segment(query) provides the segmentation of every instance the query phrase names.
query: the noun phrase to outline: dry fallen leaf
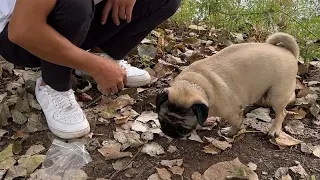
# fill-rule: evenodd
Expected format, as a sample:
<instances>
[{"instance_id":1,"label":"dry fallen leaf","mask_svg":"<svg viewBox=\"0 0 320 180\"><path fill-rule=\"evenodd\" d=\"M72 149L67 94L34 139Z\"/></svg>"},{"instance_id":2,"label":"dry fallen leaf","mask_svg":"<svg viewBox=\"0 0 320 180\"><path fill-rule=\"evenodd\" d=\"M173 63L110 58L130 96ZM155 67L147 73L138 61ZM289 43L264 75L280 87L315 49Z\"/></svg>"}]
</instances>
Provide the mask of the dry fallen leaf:
<instances>
[{"instance_id":1,"label":"dry fallen leaf","mask_svg":"<svg viewBox=\"0 0 320 180\"><path fill-rule=\"evenodd\" d=\"M143 123L139 121L135 120L133 124L132 125L131 129L138 132L147 132L150 128L150 127L147 123Z\"/></svg>"},{"instance_id":2,"label":"dry fallen leaf","mask_svg":"<svg viewBox=\"0 0 320 180\"><path fill-rule=\"evenodd\" d=\"M66 170L63 176L62 180L86 180L88 179L88 175L81 169L68 169L70 170Z\"/></svg>"},{"instance_id":3,"label":"dry fallen leaf","mask_svg":"<svg viewBox=\"0 0 320 180\"><path fill-rule=\"evenodd\" d=\"M196 131L193 131L190 136L191 137L188 137L189 140L198 141L196 142L204 143L199 136Z\"/></svg>"},{"instance_id":4,"label":"dry fallen leaf","mask_svg":"<svg viewBox=\"0 0 320 180\"><path fill-rule=\"evenodd\" d=\"M294 117L294 119L301 120L301 119L305 118L305 117L307 113L301 108L300 107L297 113Z\"/></svg>"},{"instance_id":5,"label":"dry fallen leaf","mask_svg":"<svg viewBox=\"0 0 320 180\"><path fill-rule=\"evenodd\" d=\"M143 112L142 112L140 116L136 118L136 120L142 122L142 123L146 123L150 121L154 121L156 124L156 125L160 126L160 123L158 119L158 114L152 111L145 111Z\"/></svg>"},{"instance_id":6,"label":"dry fallen leaf","mask_svg":"<svg viewBox=\"0 0 320 180\"><path fill-rule=\"evenodd\" d=\"M292 177L288 174L286 175L281 177L281 180L292 180Z\"/></svg>"},{"instance_id":7,"label":"dry fallen leaf","mask_svg":"<svg viewBox=\"0 0 320 180\"><path fill-rule=\"evenodd\" d=\"M27 175L27 171L24 167L20 166L15 166L11 167L8 171L6 176L5 179L14 179L18 177L25 177Z\"/></svg>"},{"instance_id":8,"label":"dry fallen leaf","mask_svg":"<svg viewBox=\"0 0 320 180\"><path fill-rule=\"evenodd\" d=\"M173 153L177 151L178 150L176 146L170 145L169 146L167 150L169 153Z\"/></svg>"},{"instance_id":9,"label":"dry fallen leaf","mask_svg":"<svg viewBox=\"0 0 320 180\"><path fill-rule=\"evenodd\" d=\"M141 139L148 141L149 141L153 140L154 136L154 134L152 132L148 131L144 132L141 134Z\"/></svg>"},{"instance_id":10,"label":"dry fallen leaf","mask_svg":"<svg viewBox=\"0 0 320 180\"><path fill-rule=\"evenodd\" d=\"M300 98L296 98L295 105L303 105L314 104L318 98L318 95L316 94L308 94L307 96Z\"/></svg>"},{"instance_id":11,"label":"dry fallen leaf","mask_svg":"<svg viewBox=\"0 0 320 180\"><path fill-rule=\"evenodd\" d=\"M221 152L222 151L211 144L210 144L206 146L204 146L202 151L208 154L213 154L213 155L217 154Z\"/></svg>"},{"instance_id":12,"label":"dry fallen leaf","mask_svg":"<svg viewBox=\"0 0 320 180\"><path fill-rule=\"evenodd\" d=\"M8 131L3 129L0 129L0 141L4 135L8 133Z\"/></svg>"},{"instance_id":13,"label":"dry fallen leaf","mask_svg":"<svg viewBox=\"0 0 320 180\"><path fill-rule=\"evenodd\" d=\"M0 179L3 179L4 174L8 171L6 170L0 170Z\"/></svg>"},{"instance_id":14,"label":"dry fallen leaf","mask_svg":"<svg viewBox=\"0 0 320 180\"><path fill-rule=\"evenodd\" d=\"M43 145L34 145L30 147L27 151L25 155L32 155L37 154L46 149L45 148Z\"/></svg>"},{"instance_id":15,"label":"dry fallen leaf","mask_svg":"<svg viewBox=\"0 0 320 180\"><path fill-rule=\"evenodd\" d=\"M270 143L271 141L272 143L277 145L281 148L286 148L284 147L293 146L301 143L304 141L299 140L294 138L282 131L282 133L281 131L279 137L275 138L275 141L274 141L270 139Z\"/></svg>"},{"instance_id":16,"label":"dry fallen leaf","mask_svg":"<svg viewBox=\"0 0 320 180\"><path fill-rule=\"evenodd\" d=\"M299 174L300 179L308 179L309 177L309 176L305 170L298 161L296 161L294 162L298 165L291 167L288 168L295 174Z\"/></svg>"},{"instance_id":17,"label":"dry fallen leaf","mask_svg":"<svg viewBox=\"0 0 320 180\"><path fill-rule=\"evenodd\" d=\"M171 175L169 171L167 169L163 168L156 168L157 171L159 176L162 180L171 180Z\"/></svg>"},{"instance_id":18,"label":"dry fallen leaf","mask_svg":"<svg viewBox=\"0 0 320 180\"><path fill-rule=\"evenodd\" d=\"M204 173L202 177L203 180L216 180L228 178L244 178L250 180L257 180L259 179L257 174L248 167L240 162L238 158L235 159L231 161L228 161L220 162L209 167Z\"/></svg>"},{"instance_id":19,"label":"dry fallen leaf","mask_svg":"<svg viewBox=\"0 0 320 180\"><path fill-rule=\"evenodd\" d=\"M160 164L163 166L168 166L166 167L172 168L174 166L181 166L183 163L183 159L174 159L172 160L161 160Z\"/></svg>"},{"instance_id":20,"label":"dry fallen leaf","mask_svg":"<svg viewBox=\"0 0 320 180\"><path fill-rule=\"evenodd\" d=\"M247 166L252 170L255 171L257 169L257 165L251 162L250 163L249 162Z\"/></svg>"},{"instance_id":21,"label":"dry fallen leaf","mask_svg":"<svg viewBox=\"0 0 320 180\"><path fill-rule=\"evenodd\" d=\"M0 162L0 170L6 170L12 167L13 167L16 162L16 160L12 157L7 157L7 158L1 161Z\"/></svg>"},{"instance_id":22,"label":"dry fallen leaf","mask_svg":"<svg viewBox=\"0 0 320 180\"><path fill-rule=\"evenodd\" d=\"M232 146L229 142L225 141L220 141L214 138L206 137L204 137L207 141L217 148L219 148L221 150L226 150L227 148L231 148Z\"/></svg>"},{"instance_id":23,"label":"dry fallen leaf","mask_svg":"<svg viewBox=\"0 0 320 180\"><path fill-rule=\"evenodd\" d=\"M245 118L244 120L244 124L248 125L253 128L266 134L268 133L269 127L270 125L271 127L271 124L266 122L260 121L256 120L258 119L250 118Z\"/></svg>"},{"instance_id":24,"label":"dry fallen leaf","mask_svg":"<svg viewBox=\"0 0 320 180\"><path fill-rule=\"evenodd\" d=\"M130 152L120 152L121 148L121 144L118 142L114 140L103 141L103 147L97 150L105 157L106 160L110 160L117 159L125 157L132 156L132 153Z\"/></svg>"},{"instance_id":25,"label":"dry fallen leaf","mask_svg":"<svg viewBox=\"0 0 320 180\"><path fill-rule=\"evenodd\" d=\"M23 156L18 160L18 164L20 164L17 166L21 166L26 169L28 174L31 174L34 170L38 168L41 163L44 162L46 156L44 155L33 155L29 156Z\"/></svg>"},{"instance_id":26,"label":"dry fallen leaf","mask_svg":"<svg viewBox=\"0 0 320 180\"><path fill-rule=\"evenodd\" d=\"M315 149L315 147L310 143L301 143L301 151L308 154L312 154Z\"/></svg>"},{"instance_id":27,"label":"dry fallen leaf","mask_svg":"<svg viewBox=\"0 0 320 180\"><path fill-rule=\"evenodd\" d=\"M191 176L191 180L201 180L202 175L200 174L202 173L197 172L193 172Z\"/></svg>"},{"instance_id":28,"label":"dry fallen leaf","mask_svg":"<svg viewBox=\"0 0 320 180\"><path fill-rule=\"evenodd\" d=\"M153 157L157 156L158 155L164 154L165 153L163 147L157 143L155 142L150 142L152 143L145 144L142 149L141 152L149 155Z\"/></svg>"},{"instance_id":29,"label":"dry fallen leaf","mask_svg":"<svg viewBox=\"0 0 320 180\"><path fill-rule=\"evenodd\" d=\"M320 146L315 146L315 148L313 152L313 155L319 158L320 158Z\"/></svg>"},{"instance_id":30,"label":"dry fallen leaf","mask_svg":"<svg viewBox=\"0 0 320 180\"><path fill-rule=\"evenodd\" d=\"M161 180L158 174L156 173L151 175L150 175L147 180Z\"/></svg>"},{"instance_id":31,"label":"dry fallen leaf","mask_svg":"<svg viewBox=\"0 0 320 180\"><path fill-rule=\"evenodd\" d=\"M14 122L21 125L27 122L27 117L22 113L18 111L14 110L10 113L12 113L12 117Z\"/></svg>"},{"instance_id":32,"label":"dry fallen leaf","mask_svg":"<svg viewBox=\"0 0 320 180\"><path fill-rule=\"evenodd\" d=\"M249 118L254 118L259 119L265 122L270 122L272 119L269 114L270 114L270 109L268 108L258 108L254 110L249 113L246 114L246 117Z\"/></svg>"},{"instance_id":33,"label":"dry fallen leaf","mask_svg":"<svg viewBox=\"0 0 320 180\"><path fill-rule=\"evenodd\" d=\"M125 136L127 140L127 142L130 146L131 147L138 147L144 144L140 139L140 135L136 132L134 131L130 131L127 133L125 133Z\"/></svg>"},{"instance_id":34,"label":"dry fallen leaf","mask_svg":"<svg viewBox=\"0 0 320 180\"><path fill-rule=\"evenodd\" d=\"M97 113L99 116L106 119L115 118L118 113L117 110L119 110L123 108L128 105L133 105L135 102L135 100L130 97L130 96L126 94L127 95L122 95L115 99L110 97L102 96L101 100L97 106L93 108L93 112Z\"/></svg>"},{"instance_id":35,"label":"dry fallen leaf","mask_svg":"<svg viewBox=\"0 0 320 180\"><path fill-rule=\"evenodd\" d=\"M303 135L304 131L304 127L305 128L303 123L301 121L297 120L293 120L289 122L284 128L285 130L291 134L296 135Z\"/></svg>"},{"instance_id":36,"label":"dry fallen leaf","mask_svg":"<svg viewBox=\"0 0 320 180\"><path fill-rule=\"evenodd\" d=\"M112 165L114 169L114 170L118 171L123 170L130 168L132 168L132 163L134 162L132 162L126 167L125 167L130 160L126 159L122 159L118 160L116 162L112 163Z\"/></svg>"},{"instance_id":37,"label":"dry fallen leaf","mask_svg":"<svg viewBox=\"0 0 320 180\"><path fill-rule=\"evenodd\" d=\"M13 157L14 156L13 153L13 144L8 145L1 153L0 151L0 162L6 159L7 158Z\"/></svg>"},{"instance_id":38,"label":"dry fallen leaf","mask_svg":"<svg viewBox=\"0 0 320 180\"><path fill-rule=\"evenodd\" d=\"M173 174L182 176L184 171L184 168L177 166L175 166L169 169Z\"/></svg>"},{"instance_id":39,"label":"dry fallen leaf","mask_svg":"<svg viewBox=\"0 0 320 180\"><path fill-rule=\"evenodd\" d=\"M313 104L310 108L310 112L313 116L317 118L320 111L320 105L315 103L316 104Z\"/></svg>"},{"instance_id":40,"label":"dry fallen leaf","mask_svg":"<svg viewBox=\"0 0 320 180\"><path fill-rule=\"evenodd\" d=\"M203 26L193 25L191 25L190 24L189 29L201 31L205 31L207 29Z\"/></svg>"}]
</instances>

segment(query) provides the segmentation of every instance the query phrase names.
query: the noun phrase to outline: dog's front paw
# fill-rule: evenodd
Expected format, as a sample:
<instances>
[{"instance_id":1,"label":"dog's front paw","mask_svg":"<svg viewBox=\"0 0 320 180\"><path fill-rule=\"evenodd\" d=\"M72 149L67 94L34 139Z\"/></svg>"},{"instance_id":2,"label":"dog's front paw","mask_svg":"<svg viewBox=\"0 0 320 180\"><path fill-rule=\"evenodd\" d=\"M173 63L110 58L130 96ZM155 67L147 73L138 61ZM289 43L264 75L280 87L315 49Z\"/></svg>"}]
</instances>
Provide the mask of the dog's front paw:
<instances>
[{"instance_id":1,"label":"dog's front paw","mask_svg":"<svg viewBox=\"0 0 320 180\"><path fill-rule=\"evenodd\" d=\"M229 127L225 127L227 128L222 128L220 131L222 135L229 137L232 137L236 135L239 131L239 129L237 128Z\"/></svg>"},{"instance_id":2,"label":"dog's front paw","mask_svg":"<svg viewBox=\"0 0 320 180\"><path fill-rule=\"evenodd\" d=\"M273 137L271 138L275 138L279 137L281 130L281 128L276 128L278 127L271 126L270 130L269 128L268 136Z\"/></svg>"}]
</instances>

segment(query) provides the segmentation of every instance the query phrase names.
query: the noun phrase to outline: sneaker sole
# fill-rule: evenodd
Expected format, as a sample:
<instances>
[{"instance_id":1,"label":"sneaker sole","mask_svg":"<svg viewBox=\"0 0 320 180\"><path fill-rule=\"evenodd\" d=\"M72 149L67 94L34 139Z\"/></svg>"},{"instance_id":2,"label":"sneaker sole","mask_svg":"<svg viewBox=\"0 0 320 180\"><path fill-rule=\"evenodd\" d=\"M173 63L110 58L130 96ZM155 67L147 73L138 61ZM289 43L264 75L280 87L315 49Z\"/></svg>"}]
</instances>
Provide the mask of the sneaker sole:
<instances>
[{"instance_id":1,"label":"sneaker sole","mask_svg":"<svg viewBox=\"0 0 320 180\"><path fill-rule=\"evenodd\" d=\"M49 128L53 134L63 139L73 139L82 137L90 133L90 127L88 127L79 131L73 132L64 132L56 129L49 125L48 126Z\"/></svg>"},{"instance_id":2,"label":"sneaker sole","mask_svg":"<svg viewBox=\"0 0 320 180\"><path fill-rule=\"evenodd\" d=\"M148 85L151 81L152 80L147 80L143 81L140 81L132 83L127 83L126 86L131 87L139 87Z\"/></svg>"}]
</instances>

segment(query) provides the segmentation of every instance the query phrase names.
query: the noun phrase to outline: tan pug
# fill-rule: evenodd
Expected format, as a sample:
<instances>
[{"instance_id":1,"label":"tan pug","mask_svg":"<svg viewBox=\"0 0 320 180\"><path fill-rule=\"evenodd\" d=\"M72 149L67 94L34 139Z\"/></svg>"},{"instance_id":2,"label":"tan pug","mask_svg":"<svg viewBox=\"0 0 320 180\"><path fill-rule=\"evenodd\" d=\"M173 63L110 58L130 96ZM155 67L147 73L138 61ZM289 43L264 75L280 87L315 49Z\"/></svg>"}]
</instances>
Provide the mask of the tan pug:
<instances>
[{"instance_id":1,"label":"tan pug","mask_svg":"<svg viewBox=\"0 0 320 180\"><path fill-rule=\"evenodd\" d=\"M286 106L295 99L296 76L298 69L297 63L299 55L299 47L294 37L285 33L275 33L268 37L265 43L245 43L232 45L224 49L212 56L195 62L181 72L168 87L163 92L158 94L156 100L156 108L163 133L173 138L181 138L187 136L200 125L201 127L208 117L220 117L230 123L231 127L223 130L223 133L229 136L235 135L240 129L243 122L243 109L248 105L262 102L270 104L276 113L275 121L269 130L269 135L276 138L282 130L282 125L286 115Z\"/></svg>"}]
</instances>

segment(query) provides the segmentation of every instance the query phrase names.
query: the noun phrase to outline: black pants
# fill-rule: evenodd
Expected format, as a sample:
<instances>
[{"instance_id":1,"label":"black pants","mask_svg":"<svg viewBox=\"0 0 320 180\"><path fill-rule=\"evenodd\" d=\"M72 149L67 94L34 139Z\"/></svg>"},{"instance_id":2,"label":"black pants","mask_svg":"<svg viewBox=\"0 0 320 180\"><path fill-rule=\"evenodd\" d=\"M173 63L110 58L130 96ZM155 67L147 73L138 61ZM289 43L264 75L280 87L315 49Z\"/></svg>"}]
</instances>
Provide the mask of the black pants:
<instances>
[{"instance_id":1,"label":"black pants","mask_svg":"<svg viewBox=\"0 0 320 180\"><path fill-rule=\"evenodd\" d=\"M55 7L48 17L48 24L74 44L85 50L90 49L97 46L114 59L122 59L150 33L154 28L173 15L180 6L181 0L137 0L133 10L132 20L129 24L121 20L119 26L115 25L110 14L105 25L101 25L101 16L106 0L96 5L90 0L57 0ZM0 55L8 61L16 65L26 67L41 67L43 80L50 86L56 90L61 91L69 90L72 87L70 82L72 69L42 60L15 44L8 39L8 24L0 35Z\"/></svg>"}]
</instances>

